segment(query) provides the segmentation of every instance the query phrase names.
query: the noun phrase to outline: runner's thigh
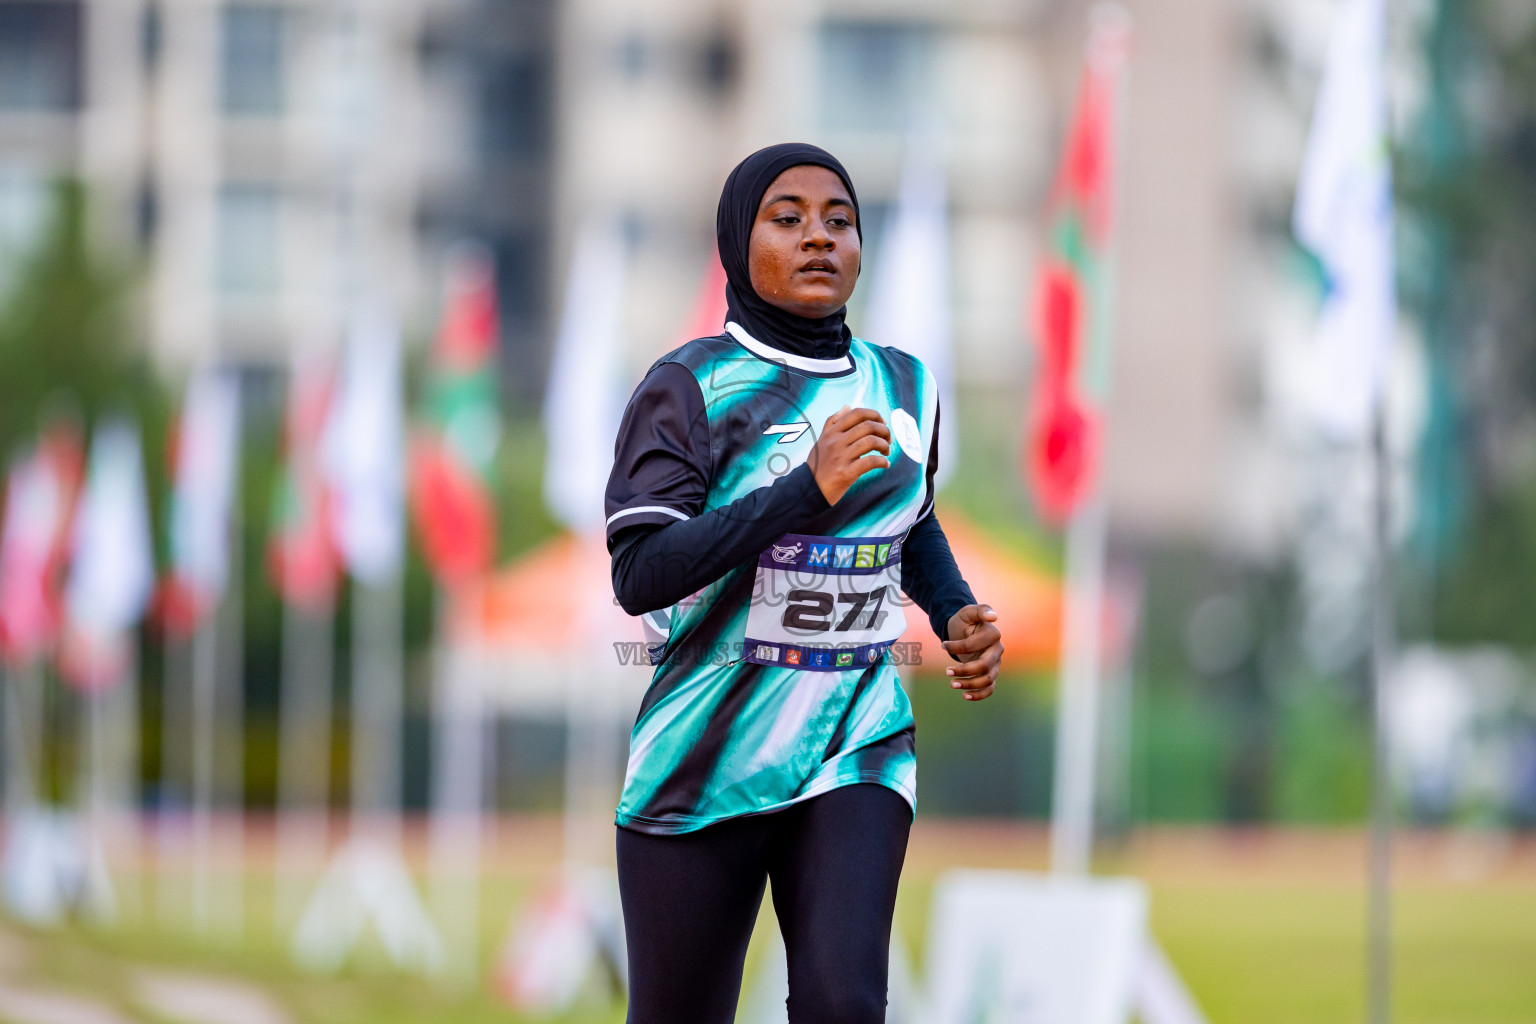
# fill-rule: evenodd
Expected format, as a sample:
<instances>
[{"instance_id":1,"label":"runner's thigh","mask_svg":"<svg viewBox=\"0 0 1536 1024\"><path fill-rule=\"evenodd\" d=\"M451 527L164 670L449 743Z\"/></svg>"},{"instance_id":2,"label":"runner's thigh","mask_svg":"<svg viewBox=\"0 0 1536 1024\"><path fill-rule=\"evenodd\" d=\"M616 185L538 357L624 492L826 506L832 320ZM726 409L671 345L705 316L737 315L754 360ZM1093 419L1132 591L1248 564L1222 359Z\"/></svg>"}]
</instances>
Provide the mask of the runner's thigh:
<instances>
[{"instance_id":1,"label":"runner's thigh","mask_svg":"<svg viewBox=\"0 0 1536 1024\"><path fill-rule=\"evenodd\" d=\"M775 910L784 936L789 964L789 1019L792 1024L884 1024L891 921L912 818L910 806L897 792L874 783L841 787L791 808L780 823L769 864Z\"/></svg>"},{"instance_id":2,"label":"runner's thigh","mask_svg":"<svg viewBox=\"0 0 1536 1024\"><path fill-rule=\"evenodd\" d=\"M658 836L617 828L618 872L625 926L630 990L627 1024L729 1024L734 1020L746 948L759 910L766 879L765 847L769 826L761 817L730 820L682 835Z\"/></svg>"}]
</instances>

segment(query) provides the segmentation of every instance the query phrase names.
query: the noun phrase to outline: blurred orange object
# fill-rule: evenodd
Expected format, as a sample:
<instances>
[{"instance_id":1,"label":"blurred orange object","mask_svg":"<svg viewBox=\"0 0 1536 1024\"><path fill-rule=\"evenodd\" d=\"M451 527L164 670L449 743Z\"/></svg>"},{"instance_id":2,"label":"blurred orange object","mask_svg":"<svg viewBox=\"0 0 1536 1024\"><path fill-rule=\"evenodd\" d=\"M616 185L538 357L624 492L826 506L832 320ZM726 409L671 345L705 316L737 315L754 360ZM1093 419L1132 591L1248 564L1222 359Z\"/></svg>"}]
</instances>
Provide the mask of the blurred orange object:
<instances>
[{"instance_id":1,"label":"blurred orange object","mask_svg":"<svg viewBox=\"0 0 1536 1024\"><path fill-rule=\"evenodd\" d=\"M939 508L939 517L958 567L979 602L989 605L996 611L1005 649L1004 666L1011 670L1041 671L1055 669L1059 655L1062 607L1062 582L1056 575L1000 550L964 516L951 508ZM922 659L917 671L939 673L952 662L935 637L924 613L915 606L907 606L907 628L900 643L921 643Z\"/></svg>"},{"instance_id":2,"label":"blurred orange object","mask_svg":"<svg viewBox=\"0 0 1536 1024\"><path fill-rule=\"evenodd\" d=\"M466 588L454 619L455 639L505 650L539 650L554 655L589 649L596 642L641 640L641 627L617 606L612 590L609 556L602 538L563 532L513 564L489 574L482 581Z\"/></svg>"},{"instance_id":3,"label":"blurred orange object","mask_svg":"<svg viewBox=\"0 0 1536 1024\"><path fill-rule=\"evenodd\" d=\"M551 539L515 563L472 580L451 593L450 630L461 684L477 686L489 701L505 711L537 717L559 717L574 714L633 713L651 677L642 624L619 608L612 593L609 558L602 536L568 532Z\"/></svg>"},{"instance_id":4,"label":"blurred orange object","mask_svg":"<svg viewBox=\"0 0 1536 1024\"><path fill-rule=\"evenodd\" d=\"M614 642L640 642L640 623L617 607L612 593L608 554L601 539L564 533L464 591L454 617L455 639L481 648L507 652L537 652L554 657ZM1010 670L1053 672L1059 661L1063 581L1053 573L998 548L961 513L943 507L939 515L959 567L978 600L995 608L1006 648L1005 665ZM1108 585L1104 618L1105 665L1114 665L1126 648L1128 628L1133 618L1126 598ZM940 672L951 660L938 644L922 611L910 605L901 642L922 644L920 672Z\"/></svg>"}]
</instances>

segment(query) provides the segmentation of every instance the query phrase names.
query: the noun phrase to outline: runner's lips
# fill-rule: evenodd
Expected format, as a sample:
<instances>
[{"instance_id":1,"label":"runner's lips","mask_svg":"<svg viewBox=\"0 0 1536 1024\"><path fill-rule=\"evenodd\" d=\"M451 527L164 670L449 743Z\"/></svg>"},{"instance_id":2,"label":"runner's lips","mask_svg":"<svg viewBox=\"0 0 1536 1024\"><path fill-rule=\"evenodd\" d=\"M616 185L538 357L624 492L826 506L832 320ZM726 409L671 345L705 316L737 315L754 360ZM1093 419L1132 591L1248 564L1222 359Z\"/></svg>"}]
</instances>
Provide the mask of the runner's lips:
<instances>
[{"instance_id":1,"label":"runner's lips","mask_svg":"<svg viewBox=\"0 0 1536 1024\"><path fill-rule=\"evenodd\" d=\"M799 272L804 273L809 273L818 271L833 274L838 273L837 269L830 261L823 258L818 258L808 261L799 268Z\"/></svg>"}]
</instances>

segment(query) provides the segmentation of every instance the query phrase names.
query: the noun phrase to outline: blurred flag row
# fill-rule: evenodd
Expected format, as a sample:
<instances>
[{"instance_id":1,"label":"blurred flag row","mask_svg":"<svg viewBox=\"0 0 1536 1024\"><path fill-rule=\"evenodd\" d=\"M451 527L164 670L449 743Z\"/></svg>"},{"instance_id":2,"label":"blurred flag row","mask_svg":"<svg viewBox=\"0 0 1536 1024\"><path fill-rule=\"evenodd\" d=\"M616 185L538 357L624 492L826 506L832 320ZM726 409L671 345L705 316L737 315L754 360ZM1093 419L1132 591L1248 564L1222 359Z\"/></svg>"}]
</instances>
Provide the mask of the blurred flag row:
<instances>
[{"instance_id":1,"label":"blurred flag row","mask_svg":"<svg viewBox=\"0 0 1536 1024\"><path fill-rule=\"evenodd\" d=\"M51 426L33 448L13 460L6 481L3 525L0 529L0 650L7 664L16 668L35 664L66 635L68 656L59 665L72 682L90 689L113 679L123 664L128 633L147 609L155 582L144 473L137 431L127 419L110 419L97 428L86 467L79 434L64 423Z\"/></svg>"},{"instance_id":2,"label":"blurred flag row","mask_svg":"<svg viewBox=\"0 0 1536 1024\"><path fill-rule=\"evenodd\" d=\"M140 429L129 417L111 417L96 426L87 451L79 431L65 421L48 425L35 445L13 458L6 475L0 533L0 653L11 666L31 666L55 651L65 678L86 689L107 684L119 673L128 637L157 596L166 629L185 636L216 607L227 582L241 443L241 389L233 371L208 367L192 373L170 439L169 571L158 581ZM403 553L407 460L398 326L367 310L355 318L337 367L318 355L302 355L293 364L267 566L283 600L305 607L329 603L344 567L366 582L386 578L398 570ZM409 445L410 496L425 555L437 579L449 585L487 569L495 553L495 518L489 472L500 434L495 363L497 311L493 267L485 250L465 245L450 261L443 318L432 352L422 419Z\"/></svg>"}]
</instances>

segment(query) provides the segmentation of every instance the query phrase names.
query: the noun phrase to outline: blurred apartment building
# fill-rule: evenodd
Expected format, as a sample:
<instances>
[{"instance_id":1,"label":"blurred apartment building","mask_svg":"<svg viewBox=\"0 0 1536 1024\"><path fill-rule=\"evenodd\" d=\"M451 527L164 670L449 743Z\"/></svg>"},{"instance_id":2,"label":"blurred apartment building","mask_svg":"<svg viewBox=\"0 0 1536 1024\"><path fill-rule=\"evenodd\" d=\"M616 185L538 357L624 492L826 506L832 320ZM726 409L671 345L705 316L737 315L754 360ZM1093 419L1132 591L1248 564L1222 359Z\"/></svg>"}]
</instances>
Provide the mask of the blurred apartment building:
<instances>
[{"instance_id":1,"label":"blurred apartment building","mask_svg":"<svg viewBox=\"0 0 1536 1024\"><path fill-rule=\"evenodd\" d=\"M420 330L430 326L439 256L456 237L480 237L495 249L501 281L507 390L528 409L540 396L576 228L597 220L621 230L630 256L625 321L630 378L682 339L710 256L717 191L730 167L754 147L791 138L822 143L847 162L865 204L866 250L874 260L910 138L938 139L949 184L956 370L962 393L1019 437L1032 358L1027 311L1042 213L1075 92L1090 3L1082 0L241 0L0 0L0 247L26 236L51 177L70 172L89 182L101 206L103 244L146 256L146 316L155 350L172 367L215 356L251 365L281 367L292 347L332 344L357 298L383 297ZM1120 536L1207 539L1226 532L1251 548L1273 544L1276 477L1262 406L1264 364L1282 315L1268 303L1255 221L1272 226L1306 126L1296 110L1266 102L1255 85L1250 26L1283 0L1126 0L1137 28L1123 138L1117 340L1106 479ZM854 327L859 330L868 287L855 296Z\"/></svg>"},{"instance_id":2,"label":"blurred apartment building","mask_svg":"<svg viewBox=\"0 0 1536 1024\"><path fill-rule=\"evenodd\" d=\"M535 346L544 331L543 248L547 245L552 11L550 4L507 0L0 0L0 241L15 254L40 227L52 181L66 175L88 183L101 245L143 262L148 330L157 355L171 367L217 357L247 366L282 366L294 346L333 345L356 302L384 303L411 324L433 305L433 269L448 242L470 233L495 249L503 278L504 328L511 343Z\"/></svg>"}]
</instances>

